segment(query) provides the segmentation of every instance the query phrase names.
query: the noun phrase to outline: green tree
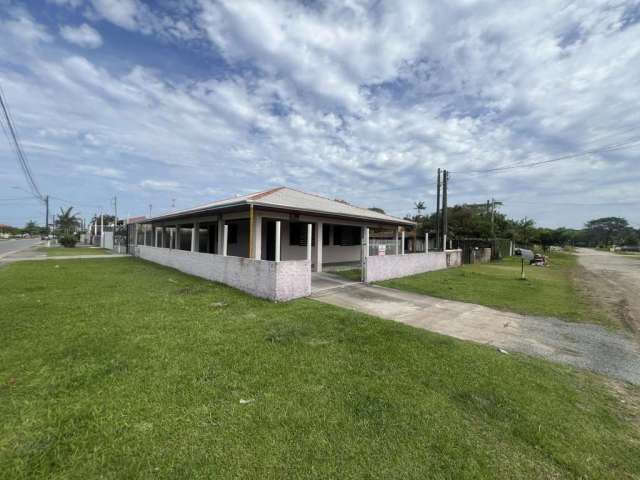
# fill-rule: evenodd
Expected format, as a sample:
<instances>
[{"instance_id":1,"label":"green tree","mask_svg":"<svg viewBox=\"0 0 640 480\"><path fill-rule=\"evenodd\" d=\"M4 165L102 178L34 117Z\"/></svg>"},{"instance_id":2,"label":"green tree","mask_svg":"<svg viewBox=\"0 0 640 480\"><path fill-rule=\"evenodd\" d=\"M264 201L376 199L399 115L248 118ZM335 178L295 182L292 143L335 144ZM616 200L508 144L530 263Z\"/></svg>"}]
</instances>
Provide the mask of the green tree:
<instances>
[{"instance_id":1,"label":"green tree","mask_svg":"<svg viewBox=\"0 0 640 480\"><path fill-rule=\"evenodd\" d=\"M585 234L587 242L591 245L596 245L609 246L615 243L619 243L623 240L623 236L629 231L629 226L626 219L619 217L604 217L588 221L585 225Z\"/></svg>"},{"instance_id":2,"label":"green tree","mask_svg":"<svg viewBox=\"0 0 640 480\"><path fill-rule=\"evenodd\" d=\"M57 221L58 229L62 231L66 235L72 234L76 228L80 226L81 222L79 218L73 212L73 207L70 207L65 210L61 206Z\"/></svg>"},{"instance_id":3,"label":"green tree","mask_svg":"<svg viewBox=\"0 0 640 480\"><path fill-rule=\"evenodd\" d=\"M39 234L42 228L38 226L35 221L31 220L29 221L28 221L23 230L26 233L33 235Z\"/></svg>"}]
</instances>

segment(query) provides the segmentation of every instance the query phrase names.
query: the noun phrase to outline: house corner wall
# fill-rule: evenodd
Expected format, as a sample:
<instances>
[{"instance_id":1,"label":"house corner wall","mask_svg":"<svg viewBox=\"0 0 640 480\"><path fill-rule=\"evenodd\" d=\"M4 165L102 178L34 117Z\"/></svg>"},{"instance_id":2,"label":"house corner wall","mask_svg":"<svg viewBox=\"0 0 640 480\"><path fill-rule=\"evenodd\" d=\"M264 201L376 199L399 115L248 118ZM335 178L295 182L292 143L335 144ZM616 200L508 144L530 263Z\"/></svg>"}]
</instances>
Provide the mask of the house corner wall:
<instances>
[{"instance_id":1,"label":"house corner wall","mask_svg":"<svg viewBox=\"0 0 640 480\"><path fill-rule=\"evenodd\" d=\"M182 272L225 284L243 291L255 296L275 301L286 301L310 295L311 285L311 274L309 261L301 261L275 262L237 257L137 245L133 251L136 256L149 261L173 268Z\"/></svg>"}]
</instances>

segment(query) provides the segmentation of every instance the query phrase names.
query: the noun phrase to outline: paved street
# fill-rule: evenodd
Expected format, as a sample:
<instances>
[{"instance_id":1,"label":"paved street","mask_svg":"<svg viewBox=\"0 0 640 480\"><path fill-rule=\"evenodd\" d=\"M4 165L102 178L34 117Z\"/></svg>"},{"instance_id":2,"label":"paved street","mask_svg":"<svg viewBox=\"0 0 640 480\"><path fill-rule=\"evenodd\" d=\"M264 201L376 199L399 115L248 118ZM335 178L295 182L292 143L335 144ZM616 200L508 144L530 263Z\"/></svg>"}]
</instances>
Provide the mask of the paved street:
<instances>
[{"instance_id":1,"label":"paved street","mask_svg":"<svg viewBox=\"0 0 640 480\"><path fill-rule=\"evenodd\" d=\"M0 259L10 254L28 249L42 241L38 238L32 239L20 239L0 240Z\"/></svg>"}]
</instances>

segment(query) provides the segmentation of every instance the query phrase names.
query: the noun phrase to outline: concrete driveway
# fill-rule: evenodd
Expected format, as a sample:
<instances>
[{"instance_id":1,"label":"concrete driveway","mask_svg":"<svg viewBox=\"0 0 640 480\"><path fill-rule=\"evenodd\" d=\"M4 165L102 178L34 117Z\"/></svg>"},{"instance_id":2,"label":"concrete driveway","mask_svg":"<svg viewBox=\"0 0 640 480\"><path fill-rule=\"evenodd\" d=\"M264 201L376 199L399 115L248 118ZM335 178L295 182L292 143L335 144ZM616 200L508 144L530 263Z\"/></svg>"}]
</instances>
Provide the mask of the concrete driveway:
<instances>
[{"instance_id":1,"label":"concrete driveway","mask_svg":"<svg viewBox=\"0 0 640 480\"><path fill-rule=\"evenodd\" d=\"M468 340L506 350L523 353L592 370L609 376L640 385L640 347L631 335L610 331L600 326L566 322L551 318L525 316L508 312L504 312L473 304L447 300L371 285L355 284L312 293L312 298L318 301L354 310L461 339Z\"/></svg>"}]
</instances>

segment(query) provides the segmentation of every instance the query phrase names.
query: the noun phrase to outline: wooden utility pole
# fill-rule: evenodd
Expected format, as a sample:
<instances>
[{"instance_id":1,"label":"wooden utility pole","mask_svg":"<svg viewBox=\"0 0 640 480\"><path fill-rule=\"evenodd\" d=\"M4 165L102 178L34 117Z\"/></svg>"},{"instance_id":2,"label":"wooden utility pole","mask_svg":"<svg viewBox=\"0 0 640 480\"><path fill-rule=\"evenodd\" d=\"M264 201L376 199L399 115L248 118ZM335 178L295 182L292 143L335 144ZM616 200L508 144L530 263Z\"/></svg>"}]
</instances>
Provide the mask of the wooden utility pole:
<instances>
[{"instance_id":1,"label":"wooden utility pole","mask_svg":"<svg viewBox=\"0 0 640 480\"><path fill-rule=\"evenodd\" d=\"M440 202L441 180L441 170L442 169L438 168L437 181L437 192L436 213L436 217L435 221L436 225L436 243L435 248L439 250L440 244Z\"/></svg>"}]
</instances>

